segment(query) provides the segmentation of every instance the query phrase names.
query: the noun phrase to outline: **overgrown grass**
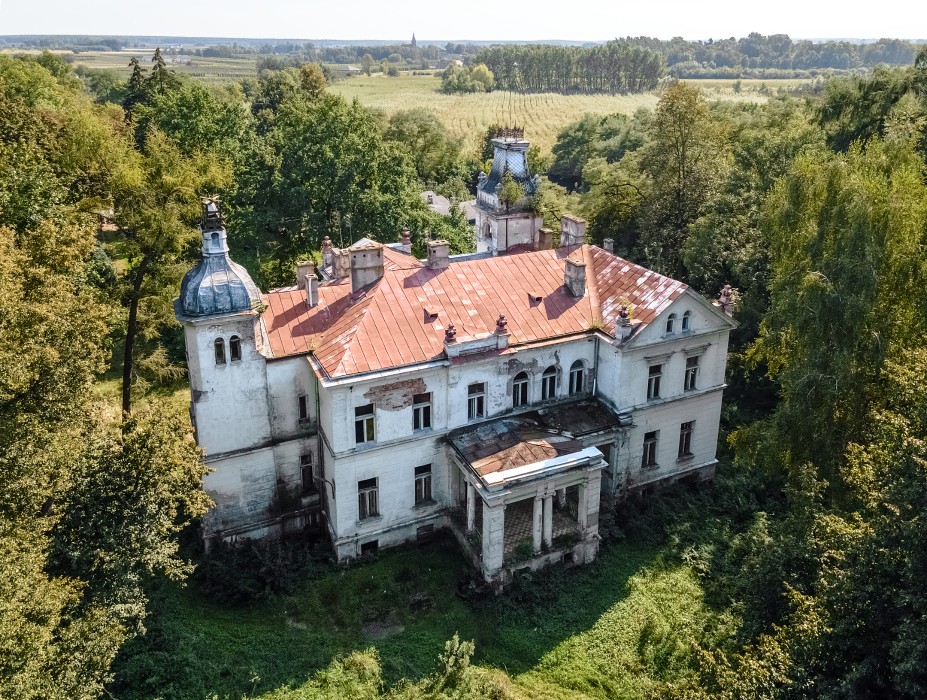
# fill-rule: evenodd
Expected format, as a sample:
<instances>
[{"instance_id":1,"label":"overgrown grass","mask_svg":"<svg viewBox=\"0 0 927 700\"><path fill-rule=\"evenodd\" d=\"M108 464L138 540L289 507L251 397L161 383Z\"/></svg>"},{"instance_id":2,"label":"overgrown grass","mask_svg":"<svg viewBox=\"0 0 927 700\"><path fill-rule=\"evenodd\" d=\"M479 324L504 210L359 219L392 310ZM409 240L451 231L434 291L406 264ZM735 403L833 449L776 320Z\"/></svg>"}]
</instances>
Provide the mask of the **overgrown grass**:
<instances>
[{"instance_id":1,"label":"overgrown grass","mask_svg":"<svg viewBox=\"0 0 927 700\"><path fill-rule=\"evenodd\" d=\"M457 582L471 574L451 541L442 540L427 547L409 546L382 553L377 559L345 569L336 568L316 580L306 581L291 594L242 607L222 606L206 598L195 579L186 589L167 585L154 596L147 635L129 643L119 658L114 696L126 700L150 698L262 697L282 688L297 688L341 654L373 647L379 652L386 683L421 678L436 671L443 643L455 633L476 643L475 664L505 670L512 678L512 691L525 698L642 698L662 683L690 673L690 641L699 637L706 626L717 626L717 614L706 605L694 571L667 554L666 544L651 535L607 547L594 565L567 571L555 569L519 579L501 598L470 604L455 596Z\"/></svg>"}]
</instances>

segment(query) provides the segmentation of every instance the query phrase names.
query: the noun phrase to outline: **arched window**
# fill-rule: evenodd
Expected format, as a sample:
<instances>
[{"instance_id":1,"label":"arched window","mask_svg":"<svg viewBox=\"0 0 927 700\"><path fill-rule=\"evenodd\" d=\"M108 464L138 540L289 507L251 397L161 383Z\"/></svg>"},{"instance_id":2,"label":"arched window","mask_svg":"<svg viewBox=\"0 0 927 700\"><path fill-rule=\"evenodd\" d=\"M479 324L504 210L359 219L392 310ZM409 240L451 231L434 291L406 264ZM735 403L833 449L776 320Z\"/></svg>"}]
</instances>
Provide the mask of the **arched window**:
<instances>
[{"instance_id":1,"label":"arched window","mask_svg":"<svg viewBox=\"0 0 927 700\"><path fill-rule=\"evenodd\" d=\"M692 315L691 311L687 311L683 314L682 321L682 331L685 332L691 330L691 317Z\"/></svg>"},{"instance_id":2,"label":"arched window","mask_svg":"<svg viewBox=\"0 0 927 700\"><path fill-rule=\"evenodd\" d=\"M218 232L213 232L211 235L211 248L215 250L220 247L220 237Z\"/></svg>"},{"instance_id":3,"label":"arched window","mask_svg":"<svg viewBox=\"0 0 927 700\"><path fill-rule=\"evenodd\" d=\"M229 343L230 355L230 361L235 362L241 360L241 348L240 339L237 335L233 335L230 339Z\"/></svg>"},{"instance_id":4,"label":"arched window","mask_svg":"<svg viewBox=\"0 0 927 700\"><path fill-rule=\"evenodd\" d=\"M529 378L527 372L522 371L516 375L513 381L513 407L516 408L528 405L528 394Z\"/></svg>"},{"instance_id":5,"label":"arched window","mask_svg":"<svg viewBox=\"0 0 927 700\"><path fill-rule=\"evenodd\" d=\"M572 395L582 393L584 389L585 369L584 364L581 360L577 360L572 364L569 375L569 393Z\"/></svg>"},{"instance_id":6,"label":"arched window","mask_svg":"<svg viewBox=\"0 0 927 700\"><path fill-rule=\"evenodd\" d=\"M666 334L671 334L675 332L676 314L672 314L667 318L666 325Z\"/></svg>"},{"instance_id":7,"label":"arched window","mask_svg":"<svg viewBox=\"0 0 927 700\"><path fill-rule=\"evenodd\" d=\"M542 379L542 400L547 400L556 398L556 379L557 371L555 366L550 366L543 372Z\"/></svg>"},{"instance_id":8,"label":"arched window","mask_svg":"<svg viewBox=\"0 0 927 700\"><path fill-rule=\"evenodd\" d=\"M226 364L225 347L224 340L221 338L217 338L214 342L215 361L217 365Z\"/></svg>"}]
</instances>

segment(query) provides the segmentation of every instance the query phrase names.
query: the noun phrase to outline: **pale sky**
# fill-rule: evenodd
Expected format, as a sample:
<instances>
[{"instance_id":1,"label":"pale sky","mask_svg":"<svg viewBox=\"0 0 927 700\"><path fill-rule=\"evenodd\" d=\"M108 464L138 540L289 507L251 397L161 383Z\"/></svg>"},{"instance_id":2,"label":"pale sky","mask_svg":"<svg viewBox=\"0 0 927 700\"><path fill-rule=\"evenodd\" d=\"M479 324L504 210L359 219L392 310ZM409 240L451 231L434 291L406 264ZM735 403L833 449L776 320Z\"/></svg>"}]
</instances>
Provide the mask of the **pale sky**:
<instances>
[{"instance_id":1,"label":"pale sky","mask_svg":"<svg viewBox=\"0 0 927 700\"><path fill-rule=\"evenodd\" d=\"M0 0L0 34L158 35L314 39L391 39L406 42L414 31L419 40L537 40L542 39L603 40L630 35L694 39L741 37L754 30L764 34L783 33L795 38L927 38L927 12L922 0L883 0L879 2L808 0L741 1L727 0L540 0L513 2L468 2L437 0L427 3L416 0L156 0L152 2L121 0Z\"/></svg>"}]
</instances>

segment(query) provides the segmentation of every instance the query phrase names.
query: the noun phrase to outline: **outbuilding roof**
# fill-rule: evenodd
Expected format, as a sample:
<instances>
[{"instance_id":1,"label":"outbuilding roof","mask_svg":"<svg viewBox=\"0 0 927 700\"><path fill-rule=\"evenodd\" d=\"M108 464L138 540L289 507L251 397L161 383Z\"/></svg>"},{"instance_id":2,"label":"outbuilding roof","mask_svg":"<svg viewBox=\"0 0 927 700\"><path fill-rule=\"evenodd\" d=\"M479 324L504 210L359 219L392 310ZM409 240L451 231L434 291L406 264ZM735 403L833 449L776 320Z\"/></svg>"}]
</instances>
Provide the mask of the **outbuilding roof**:
<instances>
[{"instance_id":1,"label":"outbuilding roof","mask_svg":"<svg viewBox=\"0 0 927 700\"><path fill-rule=\"evenodd\" d=\"M317 306L307 307L304 292L294 287L266 293L264 320L273 357L312 353L323 373L331 378L388 369L444 358L445 329L453 323L458 341L487 336L495 331L499 315L506 316L509 347L598 330L614 335L621 304L629 304L634 320L645 326L686 290L684 284L634 264L592 245L576 246L453 262L445 269L430 269L410 256L384 248L384 276L353 294L349 277L319 285ZM586 263L586 294L576 299L564 286L565 258L570 257Z\"/></svg>"}]
</instances>

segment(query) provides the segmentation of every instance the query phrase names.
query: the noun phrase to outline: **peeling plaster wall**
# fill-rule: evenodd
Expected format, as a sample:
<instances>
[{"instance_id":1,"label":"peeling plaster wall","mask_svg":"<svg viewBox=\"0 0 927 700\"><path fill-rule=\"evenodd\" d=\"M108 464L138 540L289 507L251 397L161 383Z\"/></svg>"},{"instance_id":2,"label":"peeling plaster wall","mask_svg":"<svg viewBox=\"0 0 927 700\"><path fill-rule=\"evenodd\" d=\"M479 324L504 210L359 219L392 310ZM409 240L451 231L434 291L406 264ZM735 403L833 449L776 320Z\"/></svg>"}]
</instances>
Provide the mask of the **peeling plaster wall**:
<instances>
[{"instance_id":1,"label":"peeling plaster wall","mask_svg":"<svg viewBox=\"0 0 927 700\"><path fill-rule=\"evenodd\" d=\"M301 355L267 363L267 377L270 408L271 434L275 440L291 438L305 432L318 418L312 373L307 359ZM306 395L310 421L302 424L299 421L298 397L301 393Z\"/></svg>"},{"instance_id":2,"label":"peeling plaster wall","mask_svg":"<svg viewBox=\"0 0 927 700\"><path fill-rule=\"evenodd\" d=\"M218 318L209 323L197 324L185 324L185 337L188 356L196 359L190 363L191 388L198 442L208 455L244 449L266 443L271 438L267 393L266 360L256 349L255 330L255 317L252 313ZM241 344L242 361L230 362L229 338L238 334ZM214 341L221 336L225 342L226 363L217 365L215 361Z\"/></svg>"}]
</instances>

